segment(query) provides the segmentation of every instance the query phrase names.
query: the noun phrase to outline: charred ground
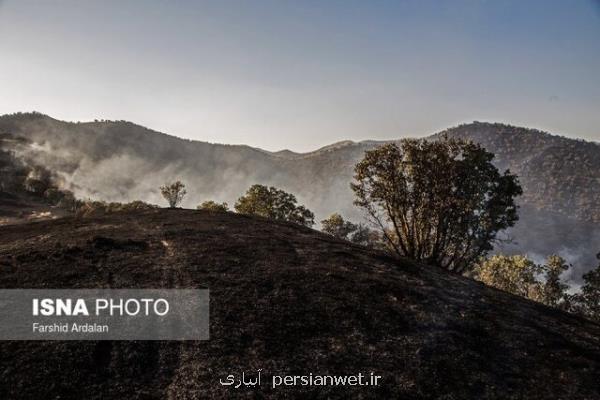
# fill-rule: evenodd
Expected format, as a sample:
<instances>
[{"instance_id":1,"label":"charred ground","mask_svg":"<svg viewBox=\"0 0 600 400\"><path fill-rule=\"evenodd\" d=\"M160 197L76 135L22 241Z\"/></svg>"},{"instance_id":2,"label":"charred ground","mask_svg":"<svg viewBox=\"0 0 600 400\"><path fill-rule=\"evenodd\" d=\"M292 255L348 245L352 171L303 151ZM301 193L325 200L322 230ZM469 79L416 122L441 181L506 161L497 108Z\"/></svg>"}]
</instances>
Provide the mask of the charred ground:
<instances>
[{"instance_id":1,"label":"charred ground","mask_svg":"<svg viewBox=\"0 0 600 400\"><path fill-rule=\"evenodd\" d=\"M0 227L0 288L209 288L211 292L210 341L196 342L0 342L0 398L182 399L197 398L364 398L595 399L600 398L600 325L484 286L473 281L376 253L303 227L234 214L184 210L157 210L114 214L91 218L67 218ZM218 380L231 373L261 369L265 377L275 374L350 374L375 372L384 378L378 387L290 387L271 390L266 383L259 389L232 389L220 385Z\"/></svg>"}]
</instances>

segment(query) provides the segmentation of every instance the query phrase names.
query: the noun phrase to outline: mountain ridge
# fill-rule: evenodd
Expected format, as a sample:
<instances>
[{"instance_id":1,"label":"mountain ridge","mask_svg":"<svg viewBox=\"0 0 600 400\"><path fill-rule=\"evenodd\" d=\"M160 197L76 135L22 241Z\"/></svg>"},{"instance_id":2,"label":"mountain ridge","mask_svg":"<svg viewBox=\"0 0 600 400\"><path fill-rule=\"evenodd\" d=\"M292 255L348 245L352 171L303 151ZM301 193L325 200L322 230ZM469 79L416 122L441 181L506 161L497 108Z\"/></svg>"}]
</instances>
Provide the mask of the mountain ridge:
<instances>
[{"instance_id":1,"label":"mountain ridge","mask_svg":"<svg viewBox=\"0 0 600 400\"><path fill-rule=\"evenodd\" d=\"M129 120L116 120L98 119L90 121L71 121L61 120L44 113L36 111L30 111L28 112L21 112L9 113L0 115L0 118L33 118L48 119L54 122L65 124L84 125L121 124L128 124L149 131L149 133L162 135L183 141L222 146L245 147L253 149L269 154L274 154L286 152L292 153L295 155L305 155L317 153L321 150L329 150L330 148L343 147L347 145L379 145L392 142L396 142L404 138L413 138L413 136L407 135L394 139L383 139L377 140L373 139L353 140L346 139L327 144L312 150L302 152L287 148L276 150L267 150L259 147L242 144L232 144L217 142L212 142L188 138L156 130ZM471 122L465 122L439 131L428 135L421 136L420 138L429 138L441 135L466 126L497 126L501 127L522 129L546 136L550 138L555 138L593 144L600 146L600 141L587 139L576 137L570 137L557 133L552 133L543 129L524 127L510 123L474 120Z\"/></svg>"},{"instance_id":2,"label":"mountain ridge","mask_svg":"<svg viewBox=\"0 0 600 400\"><path fill-rule=\"evenodd\" d=\"M27 139L31 145L14 145L11 150L26 162L43 164L58 175L66 188L74 191L77 197L123 202L138 200L159 204L163 201L158 188L167 181L179 179L186 184L188 192L183 205L191 208L208 199L231 204L251 185L257 183L275 186L292 193L321 219L336 211L352 220L360 222L364 216L353 204L353 195L350 189L354 166L365 152L386 141L339 142L308 153L270 152L248 146L215 144L184 139L151 130L129 122L92 122L83 124L63 122L38 114L16 114L0 116L0 132ZM516 238L516 244L503 246L503 251L511 253L528 253L541 258L557 251L578 266L573 278L594 265L600 239L600 145L595 142L569 139L533 129L515 127L507 124L473 122L448 129L428 137L433 140L442 134L476 140L496 155L495 162L499 169L508 168L519 176L524 187L524 195L518 200L521 205L521 220L510 233ZM543 232L529 229L533 225L545 227Z\"/></svg>"}]
</instances>

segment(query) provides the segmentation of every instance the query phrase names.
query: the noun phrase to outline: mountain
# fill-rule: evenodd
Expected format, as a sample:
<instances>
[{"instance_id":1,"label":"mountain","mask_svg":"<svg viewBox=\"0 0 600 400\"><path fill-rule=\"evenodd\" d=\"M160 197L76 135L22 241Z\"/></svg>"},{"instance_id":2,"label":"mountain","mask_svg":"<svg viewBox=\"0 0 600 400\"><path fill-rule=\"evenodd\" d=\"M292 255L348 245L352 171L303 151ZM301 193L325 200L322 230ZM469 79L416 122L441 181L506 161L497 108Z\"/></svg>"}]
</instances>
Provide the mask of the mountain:
<instances>
[{"instance_id":1,"label":"mountain","mask_svg":"<svg viewBox=\"0 0 600 400\"><path fill-rule=\"evenodd\" d=\"M481 399L600 399L597 379L600 368L600 325L497 290L441 270L394 259L301 226L230 213L162 209L143 212L114 213L102 217L61 219L0 227L0 288L210 288L210 341L173 342L169 341L0 341L0 398L123 399L248 398ZM229 374L255 374L260 367L265 381L275 374L381 374L380 386L302 387L235 389L218 384Z\"/></svg>"},{"instance_id":2,"label":"mountain","mask_svg":"<svg viewBox=\"0 0 600 400\"><path fill-rule=\"evenodd\" d=\"M555 136L538 130L520 128L502 124L493 124L477 122L446 130L435 136L445 135L469 139L479 143L495 154L495 164L502 169L509 169L518 175L525 189L521 202L539 209L554 212L584 221L600 223L600 143Z\"/></svg>"},{"instance_id":3,"label":"mountain","mask_svg":"<svg viewBox=\"0 0 600 400\"><path fill-rule=\"evenodd\" d=\"M164 203L157 188L169 180L180 179L186 184L188 193L183 206L192 208L204 200L226 201L231 205L253 183L273 185L295 194L299 201L315 212L318 220L336 211L354 220L360 220L363 214L352 204L353 195L349 187L355 163L363 156L364 151L384 143L375 141L337 143L309 153L297 153L287 150L271 152L246 146L223 145L182 139L161 133L124 121L101 121L81 123L62 122L39 113L24 113L0 116L0 133L20 139L2 144L25 162L43 165L55 173L63 186L74 191L78 197L126 202L138 199L157 204ZM527 253L536 260L558 252L576 265L568 280L577 281L582 272L595 265L595 255L600 249L600 144L556 136L541 131L500 124L474 122L446 130L430 137L435 140L442 134L475 140L497 155L496 162L499 168L509 168L519 176L524 187L524 195L520 198L521 220L510 233L513 243L500 245L499 250L510 253Z\"/></svg>"}]
</instances>

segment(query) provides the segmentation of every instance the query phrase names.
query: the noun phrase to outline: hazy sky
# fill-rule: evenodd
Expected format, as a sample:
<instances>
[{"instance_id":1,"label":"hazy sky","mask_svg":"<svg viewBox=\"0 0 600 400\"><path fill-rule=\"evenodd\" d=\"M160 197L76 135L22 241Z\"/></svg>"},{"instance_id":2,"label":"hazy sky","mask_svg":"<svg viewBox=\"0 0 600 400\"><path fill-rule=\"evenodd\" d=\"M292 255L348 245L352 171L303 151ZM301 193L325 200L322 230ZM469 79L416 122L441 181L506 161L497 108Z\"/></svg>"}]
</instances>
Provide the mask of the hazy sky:
<instances>
[{"instance_id":1,"label":"hazy sky","mask_svg":"<svg viewBox=\"0 0 600 400\"><path fill-rule=\"evenodd\" d=\"M0 0L0 113L36 110L65 120L125 119L174 135L211 142L244 143L272 150L287 148L304 152L340 140L384 139L424 135L465 121L497 121L540 128L569 136L600 140L600 2L591 0L495 1L245 1L54 1Z\"/></svg>"}]
</instances>

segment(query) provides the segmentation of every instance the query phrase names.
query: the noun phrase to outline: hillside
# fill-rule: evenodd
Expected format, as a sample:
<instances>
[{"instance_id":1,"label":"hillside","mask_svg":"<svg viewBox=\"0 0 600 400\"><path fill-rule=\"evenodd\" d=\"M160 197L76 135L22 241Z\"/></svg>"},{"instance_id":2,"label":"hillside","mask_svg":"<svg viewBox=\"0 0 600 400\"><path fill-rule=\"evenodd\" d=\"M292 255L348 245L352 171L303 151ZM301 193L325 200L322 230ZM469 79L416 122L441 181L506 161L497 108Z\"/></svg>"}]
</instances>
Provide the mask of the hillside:
<instances>
[{"instance_id":1,"label":"hillside","mask_svg":"<svg viewBox=\"0 0 600 400\"><path fill-rule=\"evenodd\" d=\"M19 157L12 151L32 144L25 139L4 133L0 135L0 225L13 224L45 219L54 219L69 214L65 202L58 198L66 193L57 188L63 186L58 176L54 175L47 169Z\"/></svg>"},{"instance_id":2,"label":"hillside","mask_svg":"<svg viewBox=\"0 0 600 400\"><path fill-rule=\"evenodd\" d=\"M204 200L226 201L231 205L250 185L257 183L273 185L295 194L300 202L316 213L317 221L336 211L357 221L362 219L362 213L352 204L353 196L349 186L355 164L367 150L382 143L373 141L336 143L313 152L301 154L286 150L273 153L245 146L222 145L181 139L161 133L124 121L105 121L81 123L68 123L40 114L31 113L0 116L0 132L20 140L3 144L27 162L41 164L58 175L66 188L74 191L77 197L126 202L138 199L156 204L163 204L158 188L168 180L181 179L187 186L188 194L183 205L192 208ZM514 243L502 247L503 251L511 253L526 253L535 258L543 258L549 254L557 252L576 265L569 279L578 280L581 272L593 266L600 241L600 144L570 139L526 128L477 122L449 129L441 133L475 140L497 155L496 162L500 168L509 168L520 176L525 192L519 200L522 207L521 220L510 233Z\"/></svg>"},{"instance_id":3,"label":"hillside","mask_svg":"<svg viewBox=\"0 0 600 400\"><path fill-rule=\"evenodd\" d=\"M85 219L71 218L0 227L0 288L210 288L210 341L195 342L0 342L1 398L87 398L92 399L225 398L373 398L584 399L600 398L597 382L600 370L600 325L554 310L433 268L419 267L334 239L308 228L228 213L165 209ZM218 384L228 373L261 369L265 377L277 373L349 374L374 372L383 376L380 387L277 388L233 389Z\"/></svg>"}]
</instances>

